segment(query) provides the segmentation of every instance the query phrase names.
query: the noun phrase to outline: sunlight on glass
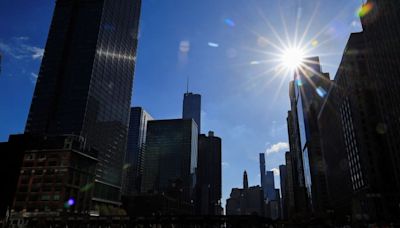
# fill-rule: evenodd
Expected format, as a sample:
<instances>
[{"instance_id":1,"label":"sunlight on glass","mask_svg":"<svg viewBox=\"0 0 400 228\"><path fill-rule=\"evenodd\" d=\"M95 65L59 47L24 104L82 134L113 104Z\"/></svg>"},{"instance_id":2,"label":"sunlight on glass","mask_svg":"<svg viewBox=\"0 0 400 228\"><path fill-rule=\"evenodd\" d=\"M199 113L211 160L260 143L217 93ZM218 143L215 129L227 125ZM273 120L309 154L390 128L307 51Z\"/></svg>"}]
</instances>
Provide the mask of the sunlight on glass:
<instances>
[{"instance_id":1,"label":"sunlight on glass","mask_svg":"<svg viewBox=\"0 0 400 228\"><path fill-rule=\"evenodd\" d=\"M280 60L284 67L285 67L292 70L297 68L303 63L305 56L305 52L300 48L296 47L294 48L289 48L283 51L282 55Z\"/></svg>"}]
</instances>

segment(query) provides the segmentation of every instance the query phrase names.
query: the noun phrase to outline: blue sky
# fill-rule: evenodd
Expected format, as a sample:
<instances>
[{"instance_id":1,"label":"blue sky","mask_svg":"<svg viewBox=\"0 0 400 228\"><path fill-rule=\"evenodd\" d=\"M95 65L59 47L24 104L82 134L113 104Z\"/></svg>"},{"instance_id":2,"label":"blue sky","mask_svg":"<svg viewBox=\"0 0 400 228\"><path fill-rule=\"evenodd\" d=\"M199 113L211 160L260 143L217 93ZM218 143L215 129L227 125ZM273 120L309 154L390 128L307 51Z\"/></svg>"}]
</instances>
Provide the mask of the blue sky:
<instances>
[{"instance_id":1,"label":"blue sky","mask_svg":"<svg viewBox=\"0 0 400 228\"><path fill-rule=\"evenodd\" d=\"M248 171L250 185L259 185L258 152L268 152L266 159L268 171L284 163L284 153L287 149L286 115L289 108L288 83L293 76L283 73L278 73L275 53L279 53L276 47L282 47L278 37L286 44L295 41L296 27L300 38L306 30L303 47L311 50L309 55L320 55L323 70L330 73L333 78L340 60L342 52L350 33L362 30L356 12L362 1L358 0L187 0L143 0L139 43L132 104L143 107L154 117L158 119L181 117L183 94L186 89L186 77L190 76L190 91L202 94L202 133L212 129L223 141L223 199L228 198L232 187L241 187L243 169ZM47 35L55 1L43 0L1 0L0 5L0 51L3 56L0 78L0 141L5 141L9 134L23 132Z\"/></svg>"}]
</instances>

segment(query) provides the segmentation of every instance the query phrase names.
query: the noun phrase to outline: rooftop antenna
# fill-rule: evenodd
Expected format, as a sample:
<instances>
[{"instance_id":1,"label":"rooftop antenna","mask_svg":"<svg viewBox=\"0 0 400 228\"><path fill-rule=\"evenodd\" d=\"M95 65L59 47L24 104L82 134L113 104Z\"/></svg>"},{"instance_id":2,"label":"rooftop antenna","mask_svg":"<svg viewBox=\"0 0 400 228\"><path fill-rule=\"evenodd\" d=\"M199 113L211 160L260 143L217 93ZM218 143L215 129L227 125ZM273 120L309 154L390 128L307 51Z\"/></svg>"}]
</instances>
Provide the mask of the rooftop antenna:
<instances>
[{"instance_id":1,"label":"rooftop antenna","mask_svg":"<svg viewBox=\"0 0 400 228\"><path fill-rule=\"evenodd\" d=\"M189 93L189 75L187 75L187 93Z\"/></svg>"}]
</instances>

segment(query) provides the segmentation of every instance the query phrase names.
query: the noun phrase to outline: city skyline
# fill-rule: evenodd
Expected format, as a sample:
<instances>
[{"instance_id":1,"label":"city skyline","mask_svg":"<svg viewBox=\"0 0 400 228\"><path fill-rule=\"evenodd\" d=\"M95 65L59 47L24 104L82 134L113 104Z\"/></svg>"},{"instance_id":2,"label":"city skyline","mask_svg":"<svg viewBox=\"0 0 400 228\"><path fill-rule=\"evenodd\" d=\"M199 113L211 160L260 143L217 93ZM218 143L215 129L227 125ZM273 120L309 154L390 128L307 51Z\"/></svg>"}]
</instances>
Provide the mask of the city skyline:
<instances>
[{"instance_id":1,"label":"city skyline","mask_svg":"<svg viewBox=\"0 0 400 228\"><path fill-rule=\"evenodd\" d=\"M213 37L211 31L201 27L211 37L195 37L196 31L183 29L182 33L176 34L164 41L168 47L160 58L153 59L155 49L149 48L152 43L159 47L157 36L166 34L162 27L160 31L153 28L161 15L166 15L159 10L168 6L153 1L144 4L141 37L139 44L139 50L133 101L133 105L145 107L157 120L180 116L181 97L185 89L185 74L191 74L191 91L203 94L202 124L203 131L214 130L223 140L223 184L223 199L227 198L231 187L240 186L240 174L245 169L250 173L249 185L259 185L258 166L258 154L265 151L267 170L273 169L284 163L284 154L287 149L286 121L284 117L289 105L286 86L291 77L284 77L282 91L273 90L281 83L281 79L277 79L267 86L258 87L255 81L247 80L261 70L268 67L258 63L260 55L253 51L246 51L247 46L261 48L257 42L257 36L247 34L231 43L228 38L252 27L247 25L250 21L236 15L239 4L232 6L235 10L224 12L213 12L213 24L223 33ZM33 47L43 48L53 6L43 1L38 8L47 9L48 14L39 19L44 29L42 36L20 30L6 28L10 35L0 32L2 39L3 69L0 79L0 87L3 92L0 102L1 107L11 107L7 110L2 110L0 118L6 122L0 131L0 138L4 140L10 134L21 132L26 119L33 88L31 81L35 77L30 73L37 74L40 61L34 57L36 52L28 52L29 58L24 60L27 74L10 68L20 57L5 46L33 44ZM337 25L337 30L346 30L336 39L337 60L321 59L323 70L334 74L346 40L352 29L356 30L352 25L355 20L354 14L359 4L354 3L348 11L350 15ZM204 58L211 55L213 60L223 58L227 66L225 70L217 70L218 66L207 60L194 64L197 58ZM263 33L269 39L274 37L260 15L251 19L259 19L261 24L256 32ZM169 26L188 16L183 13L173 17L168 17ZM267 6L260 3L255 7L268 12L275 5ZM304 3L303 11L312 13L315 7ZM160 64L161 70L150 70L150 64ZM186 2L177 9L193 9ZM171 55L175 59L166 63L161 59ZM158 14L155 18L151 18L151 6ZM257 126L251 119L259 118L261 123ZM211 2L205 2L201 9L211 6ZM288 11L300 8L289 4ZM210 70L197 70L209 64ZM269 75L264 75L263 84L270 79ZM222 81L225 86L221 92L218 86ZM243 110L250 110L249 117L245 117ZM319 8L326 11L329 7L320 4ZM249 141L235 142L244 137L249 138ZM226 95L234 95L224 104ZM12 106L9 102L24 106L19 108ZM17 95L9 90L23 91ZM187 24L180 22L181 28L186 28ZM231 79L232 76L238 76L237 81ZM231 114L231 110L238 111L238 114ZM243 46L235 48L236 42ZM221 73L221 77L211 78ZM15 117L12 121L8 121L11 116ZM241 73L248 76L240 78ZM253 101L247 105L247 100ZM216 69L216 73L209 73ZM16 76L18 72L23 76ZM144 91L150 89L152 93ZM258 139L251 139L257 135ZM280 186L277 179L276 186ZM279 19L275 26L280 24ZM193 15L190 20L195 20ZM273 20L269 15L268 20ZM322 25L315 30L321 29Z\"/></svg>"}]
</instances>

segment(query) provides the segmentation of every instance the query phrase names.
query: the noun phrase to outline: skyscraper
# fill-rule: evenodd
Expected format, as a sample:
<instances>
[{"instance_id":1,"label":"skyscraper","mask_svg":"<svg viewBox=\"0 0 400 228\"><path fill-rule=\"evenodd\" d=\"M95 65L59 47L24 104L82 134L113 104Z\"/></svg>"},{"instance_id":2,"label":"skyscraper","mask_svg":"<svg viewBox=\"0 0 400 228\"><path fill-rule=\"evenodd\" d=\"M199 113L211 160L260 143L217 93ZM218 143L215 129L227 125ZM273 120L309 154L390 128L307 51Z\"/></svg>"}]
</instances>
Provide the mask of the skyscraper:
<instances>
[{"instance_id":1,"label":"skyscraper","mask_svg":"<svg viewBox=\"0 0 400 228\"><path fill-rule=\"evenodd\" d=\"M198 132L196 123L192 120L173 119L171 120L157 120L148 122L146 141L146 150L144 158L144 167L142 179L141 192L146 193L163 193L183 200L189 203L192 198L196 180L195 172L197 167L198 147Z\"/></svg>"},{"instance_id":2,"label":"skyscraper","mask_svg":"<svg viewBox=\"0 0 400 228\"><path fill-rule=\"evenodd\" d=\"M248 187L248 178L246 170L245 170L243 174L243 189L248 189L249 185Z\"/></svg>"},{"instance_id":3,"label":"skyscraper","mask_svg":"<svg viewBox=\"0 0 400 228\"><path fill-rule=\"evenodd\" d=\"M305 186L307 190L308 200L308 204L314 212L319 214L324 212L327 201L327 197L326 184L323 159L321 149L317 117L330 85L329 75L322 72L318 57L311 57L304 61L306 66L301 66L301 69L297 70L295 74L294 94L296 111L296 117L294 125L298 125L300 148L303 164Z\"/></svg>"},{"instance_id":4,"label":"skyscraper","mask_svg":"<svg viewBox=\"0 0 400 228\"><path fill-rule=\"evenodd\" d=\"M147 122L154 119L142 108L138 107L131 108L129 126L128 140L127 147L127 151L125 157L124 173L123 190L123 194L129 195L140 192L140 187L141 177L143 170L143 160L146 138L147 126Z\"/></svg>"},{"instance_id":5,"label":"skyscraper","mask_svg":"<svg viewBox=\"0 0 400 228\"><path fill-rule=\"evenodd\" d=\"M203 134L199 135L198 148L197 182L198 189L199 193L198 205L200 209L200 214L217 214L220 210L221 205L220 205L222 186L222 169L221 165L222 161L221 154L221 138L214 136L214 132L210 131L207 136Z\"/></svg>"},{"instance_id":6,"label":"skyscraper","mask_svg":"<svg viewBox=\"0 0 400 228\"><path fill-rule=\"evenodd\" d=\"M280 176L280 186L282 198L281 203L281 217L282 219L286 219L288 218L288 214L287 205L286 205L288 201L288 196L287 181L288 183L287 176L287 172L286 165L281 165L279 166Z\"/></svg>"},{"instance_id":7,"label":"skyscraper","mask_svg":"<svg viewBox=\"0 0 400 228\"><path fill-rule=\"evenodd\" d=\"M361 15L361 21L368 50L366 57L368 73L368 77L367 81L374 86L373 101L377 105L378 117L378 122L375 123L375 128L382 140L379 150L385 160L384 165L385 169L381 171L386 177L382 187L385 194L381 197L385 205L383 206L388 212L382 212L387 216L396 216L398 219L400 199L399 193L400 189L400 123L399 119L400 113L400 84L399 76L400 72L400 18L398 1L394 0L368 0L363 7L371 9L368 13Z\"/></svg>"},{"instance_id":8,"label":"skyscraper","mask_svg":"<svg viewBox=\"0 0 400 228\"><path fill-rule=\"evenodd\" d=\"M274 175L273 171L267 171L266 174L265 179L266 195L266 200L271 201L276 200L278 196L275 193L275 184Z\"/></svg>"},{"instance_id":9,"label":"skyscraper","mask_svg":"<svg viewBox=\"0 0 400 228\"><path fill-rule=\"evenodd\" d=\"M183 107L183 119L193 119L196 123L198 127L198 131L200 135L201 129L201 95L199 94L194 94L190 92L188 92L184 94Z\"/></svg>"},{"instance_id":10,"label":"skyscraper","mask_svg":"<svg viewBox=\"0 0 400 228\"><path fill-rule=\"evenodd\" d=\"M259 154L260 176L260 182L262 189L263 187L264 195L264 199L268 198L267 197L266 180L266 175L265 158L265 153L261 153Z\"/></svg>"},{"instance_id":11,"label":"skyscraper","mask_svg":"<svg viewBox=\"0 0 400 228\"><path fill-rule=\"evenodd\" d=\"M98 163L96 172L95 187L93 200L99 203L109 203L119 205L120 197L122 167L126 146L131 96L135 63L141 0L105 0L79 1L57 0L41 66L25 130L28 134L55 135L74 134L84 137L87 143L98 150Z\"/></svg>"}]
</instances>

